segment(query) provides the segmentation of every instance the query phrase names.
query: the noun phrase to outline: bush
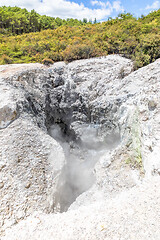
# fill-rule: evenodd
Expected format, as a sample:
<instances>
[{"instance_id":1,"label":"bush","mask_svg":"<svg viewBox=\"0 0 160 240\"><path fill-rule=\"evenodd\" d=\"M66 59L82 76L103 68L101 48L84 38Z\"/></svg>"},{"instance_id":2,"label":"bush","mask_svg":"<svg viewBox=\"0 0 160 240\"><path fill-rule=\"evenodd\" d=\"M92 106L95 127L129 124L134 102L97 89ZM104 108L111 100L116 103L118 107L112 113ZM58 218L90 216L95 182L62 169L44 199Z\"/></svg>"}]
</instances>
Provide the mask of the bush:
<instances>
[{"instance_id":1,"label":"bush","mask_svg":"<svg viewBox=\"0 0 160 240\"><path fill-rule=\"evenodd\" d=\"M8 56L4 54L4 56L3 54L1 58L0 59L0 64L11 64L13 62L12 59Z\"/></svg>"},{"instance_id":2,"label":"bush","mask_svg":"<svg viewBox=\"0 0 160 240\"><path fill-rule=\"evenodd\" d=\"M51 52L53 53L50 53L48 57L54 61L55 62L64 60L63 59L63 57L61 53L55 52Z\"/></svg>"},{"instance_id":3,"label":"bush","mask_svg":"<svg viewBox=\"0 0 160 240\"><path fill-rule=\"evenodd\" d=\"M132 59L134 63L134 70L136 70L141 67L145 66L151 62L150 59L151 58L150 55L146 54L145 54L142 52L136 52L135 56L132 57Z\"/></svg>"},{"instance_id":4,"label":"bush","mask_svg":"<svg viewBox=\"0 0 160 240\"><path fill-rule=\"evenodd\" d=\"M51 59L43 59L42 62L42 64L49 66L50 65L54 63L55 62Z\"/></svg>"},{"instance_id":5,"label":"bush","mask_svg":"<svg viewBox=\"0 0 160 240\"><path fill-rule=\"evenodd\" d=\"M65 61L70 62L74 60L84 59L88 59L89 58L98 56L98 51L93 47L95 46L91 46L86 44L79 45L81 44L77 44L75 45L70 45L65 49L63 53L63 57Z\"/></svg>"}]
</instances>

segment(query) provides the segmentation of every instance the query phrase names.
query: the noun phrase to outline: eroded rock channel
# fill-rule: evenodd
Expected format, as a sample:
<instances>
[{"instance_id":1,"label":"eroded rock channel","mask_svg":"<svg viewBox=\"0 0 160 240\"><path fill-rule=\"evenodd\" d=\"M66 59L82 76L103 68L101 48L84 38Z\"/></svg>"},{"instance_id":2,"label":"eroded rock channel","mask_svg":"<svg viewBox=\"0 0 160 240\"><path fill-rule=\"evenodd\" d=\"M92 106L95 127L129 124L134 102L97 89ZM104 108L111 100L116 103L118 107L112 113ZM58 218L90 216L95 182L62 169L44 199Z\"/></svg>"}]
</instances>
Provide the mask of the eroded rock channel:
<instances>
[{"instance_id":1,"label":"eroded rock channel","mask_svg":"<svg viewBox=\"0 0 160 240\"><path fill-rule=\"evenodd\" d=\"M59 73L60 76L55 78L56 84L54 88L49 94L46 99L45 114L46 112L46 125L49 133L54 139L60 143L64 151L66 163L62 170L58 183L55 195L55 210L59 209L62 212L67 210L70 205L74 202L79 195L86 191L96 182L96 178L94 174L94 167L99 158L104 155L107 150L115 147L120 142L120 130L118 125L116 113L119 105L118 100L115 104L108 101L102 102L98 105L90 101L89 93L82 93L76 89L75 83L69 79L64 79L63 73L64 69L60 67L55 69L56 73Z\"/></svg>"}]
</instances>

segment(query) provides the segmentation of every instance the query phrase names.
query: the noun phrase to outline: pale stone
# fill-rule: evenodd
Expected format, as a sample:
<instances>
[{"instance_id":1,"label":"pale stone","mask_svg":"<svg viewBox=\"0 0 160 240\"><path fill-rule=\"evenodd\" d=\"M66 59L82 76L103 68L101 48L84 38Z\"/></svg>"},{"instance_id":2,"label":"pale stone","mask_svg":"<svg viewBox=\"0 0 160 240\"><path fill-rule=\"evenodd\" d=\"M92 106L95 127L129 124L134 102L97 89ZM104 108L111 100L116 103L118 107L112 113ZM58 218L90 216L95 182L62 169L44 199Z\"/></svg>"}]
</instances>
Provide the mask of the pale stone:
<instances>
[{"instance_id":1,"label":"pale stone","mask_svg":"<svg viewBox=\"0 0 160 240\"><path fill-rule=\"evenodd\" d=\"M129 230L133 225L139 235L139 227L132 224L132 216L142 209L138 207L136 211L129 212L130 207L135 201L134 209L139 194L143 195L142 189L135 191L133 187L140 185L143 180L151 182L147 186L152 186L152 178L154 174L159 177L160 167L159 146L160 92L159 73L160 64L159 60L145 67L133 72L133 63L129 60L116 55L77 61L68 64L62 63L57 63L48 68L40 64L21 64L0 66L0 89L1 93L0 100L0 176L3 181L0 191L0 199L2 222L2 230L14 224L13 218L19 221L37 211L43 212L65 211L69 208L68 214L75 217L74 223L66 229L69 239L105 239L103 232L109 233L109 228L112 224L107 225L111 218L104 223L100 220L104 205L107 209L106 199L121 198L116 202L119 206L123 205L126 194L130 195L129 188L134 192L126 214L130 220L128 221L123 215L122 226L120 217L114 213L117 207L113 204L111 208L116 217L118 224L113 225L114 231L109 239L119 238L123 229L123 221L128 224ZM96 215L96 225L93 224L92 229L87 235L84 224L90 215L92 223L92 213L97 210L91 206L100 202L102 203L101 212ZM76 238L70 230L82 214L78 207L85 207L89 210L84 217L85 221L78 227L83 229L84 235L80 230L76 230ZM58 229L55 239L65 239L61 226L57 225ZM123 235L128 239L142 239L142 232L139 238L135 236L131 230L131 235L126 231ZM31 237L41 222L38 219L31 229ZM67 218L67 213L57 215L56 223L63 221L63 216ZM97 235L92 234L93 229L97 229L99 225ZM145 226L141 221L139 226L145 230ZM139 223L139 218L135 217L135 224ZM23 237L32 239L28 233ZM149 209L153 209L149 199ZM156 240L158 235L152 231ZM51 234L47 239L53 239ZM159 194L154 191L155 197ZM150 238L148 232L146 237ZM125 213L125 204L123 209ZM108 209L106 213L110 214Z\"/></svg>"}]
</instances>

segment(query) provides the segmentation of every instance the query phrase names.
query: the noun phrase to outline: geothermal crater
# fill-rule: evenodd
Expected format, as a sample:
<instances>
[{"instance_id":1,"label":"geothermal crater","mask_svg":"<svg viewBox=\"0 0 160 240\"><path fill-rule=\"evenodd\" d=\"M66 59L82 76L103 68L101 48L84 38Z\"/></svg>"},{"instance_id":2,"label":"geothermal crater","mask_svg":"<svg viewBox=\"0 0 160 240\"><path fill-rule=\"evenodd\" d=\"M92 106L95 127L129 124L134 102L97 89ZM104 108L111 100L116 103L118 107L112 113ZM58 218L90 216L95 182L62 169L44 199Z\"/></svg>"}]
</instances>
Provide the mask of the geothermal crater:
<instances>
[{"instance_id":1,"label":"geothermal crater","mask_svg":"<svg viewBox=\"0 0 160 240\"><path fill-rule=\"evenodd\" d=\"M159 60L146 67L133 72L133 63L129 60L115 55L107 57L77 61L67 64L60 62L48 67L38 64L23 64L0 66L0 114L0 198L1 202L0 207L1 214L0 223L2 231L37 211L45 213L65 212L69 213L81 206L90 206L116 196L123 191L141 183L144 176L158 175L160 171L159 154L159 111Z\"/></svg>"},{"instance_id":2,"label":"geothermal crater","mask_svg":"<svg viewBox=\"0 0 160 240\"><path fill-rule=\"evenodd\" d=\"M124 130L121 131L121 115L125 118L126 110L122 105L130 96L125 93L122 97L117 94L112 95L112 90L117 87L118 81L123 81L120 74L123 67L124 76L129 74L132 70L132 62L117 56L111 56L108 58L93 59L71 63L67 65L64 63L56 63L52 66L48 68L39 64L10 65L9 71L6 65L1 67L1 86L4 92L4 98L6 101L2 107L5 112L2 116L2 122L6 129L2 127L3 136L8 136L12 135L12 141L16 144L11 144L7 151L11 163L5 166L4 176L11 175L15 178L14 186L10 183L9 188L12 194L17 187L22 190L15 197L13 210L18 203L22 217L37 209L45 209L49 212L66 211L77 198L77 197L97 183L97 171L94 167L102 156L107 155L109 150L113 150L120 143ZM14 213L12 219L20 220ZM106 166L111 161L106 157ZM4 153L4 162L8 161ZM15 165L19 166L15 172ZM3 107L8 104L7 108Z\"/></svg>"}]
</instances>

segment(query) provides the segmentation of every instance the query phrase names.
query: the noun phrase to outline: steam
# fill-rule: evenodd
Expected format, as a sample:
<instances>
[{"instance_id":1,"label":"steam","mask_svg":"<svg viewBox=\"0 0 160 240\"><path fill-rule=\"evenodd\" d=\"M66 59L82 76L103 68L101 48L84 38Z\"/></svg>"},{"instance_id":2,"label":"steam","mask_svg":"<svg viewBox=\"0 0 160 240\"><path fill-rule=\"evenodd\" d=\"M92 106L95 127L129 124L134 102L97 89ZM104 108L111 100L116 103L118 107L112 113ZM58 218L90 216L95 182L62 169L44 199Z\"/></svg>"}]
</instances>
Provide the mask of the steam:
<instances>
[{"instance_id":1,"label":"steam","mask_svg":"<svg viewBox=\"0 0 160 240\"><path fill-rule=\"evenodd\" d=\"M113 133L109 136L105 135L105 138L101 132L99 125L91 124L86 124L78 126L78 134L80 139L79 143L73 142L68 135L66 139L66 137L58 124L50 126L49 132L52 137L60 143L64 151L67 164L65 165L63 169L59 180L58 187L56 195L56 204L58 204L60 208L60 212L67 211L70 205L75 201L78 196L89 189L95 182L94 167L96 163L99 159L107 150L107 148L111 148L118 138Z\"/></svg>"}]
</instances>

